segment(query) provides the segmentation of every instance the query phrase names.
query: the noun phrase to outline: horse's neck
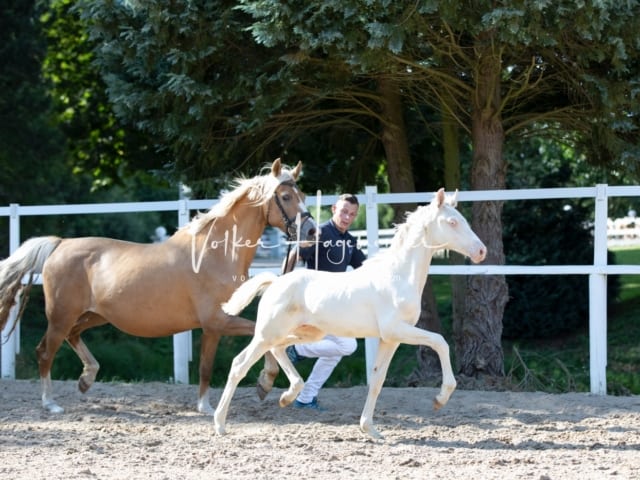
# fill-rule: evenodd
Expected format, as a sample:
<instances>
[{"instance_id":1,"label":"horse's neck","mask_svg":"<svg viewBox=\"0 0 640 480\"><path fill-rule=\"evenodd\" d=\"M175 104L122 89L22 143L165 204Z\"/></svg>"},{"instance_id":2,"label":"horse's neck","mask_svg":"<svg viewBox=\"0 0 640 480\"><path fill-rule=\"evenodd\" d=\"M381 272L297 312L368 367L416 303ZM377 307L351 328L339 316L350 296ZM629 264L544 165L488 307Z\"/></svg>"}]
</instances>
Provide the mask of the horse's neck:
<instances>
[{"instance_id":1,"label":"horse's neck","mask_svg":"<svg viewBox=\"0 0 640 480\"><path fill-rule=\"evenodd\" d=\"M237 204L226 216L217 218L199 232L195 240L197 251L206 253L202 256L202 262L219 262L219 257L223 256L231 261L235 271L243 273L249 268L254 256L262 234L266 226L266 222L261 205Z\"/></svg>"},{"instance_id":2,"label":"horse's neck","mask_svg":"<svg viewBox=\"0 0 640 480\"><path fill-rule=\"evenodd\" d=\"M404 279L417 289L419 296L421 294L427 279L428 272L435 250L424 241L410 243L399 252L398 259L395 263L394 268L394 277Z\"/></svg>"}]
</instances>

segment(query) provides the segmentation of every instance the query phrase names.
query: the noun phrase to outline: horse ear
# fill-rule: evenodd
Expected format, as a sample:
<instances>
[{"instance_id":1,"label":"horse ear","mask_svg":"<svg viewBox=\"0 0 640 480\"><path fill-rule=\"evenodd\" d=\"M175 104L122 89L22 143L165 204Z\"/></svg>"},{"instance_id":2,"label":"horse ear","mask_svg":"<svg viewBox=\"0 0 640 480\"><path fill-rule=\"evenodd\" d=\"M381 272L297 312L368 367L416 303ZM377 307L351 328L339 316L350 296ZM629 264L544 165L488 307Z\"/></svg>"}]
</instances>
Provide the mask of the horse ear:
<instances>
[{"instance_id":1,"label":"horse ear","mask_svg":"<svg viewBox=\"0 0 640 480\"><path fill-rule=\"evenodd\" d=\"M457 207L457 200L458 194L458 190L457 188L452 196L451 195L450 202L451 206L455 207L453 208Z\"/></svg>"},{"instance_id":2,"label":"horse ear","mask_svg":"<svg viewBox=\"0 0 640 480\"><path fill-rule=\"evenodd\" d=\"M443 204L445 200L445 192L444 188L440 188L436 193L435 202L436 200L438 208L440 208Z\"/></svg>"},{"instance_id":3,"label":"horse ear","mask_svg":"<svg viewBox=\"0 0 640 480\"><path fill-rule=\"evenodd\" d=\"M277 158L273 163L271 168L271 172L274 177L279 177L281 172L281 159Z\"/></svg>"},{"instance_id":4,"label":"horse ear","mask_svg":"<svg viewBox=\"0 0 640 480\"><path fill-rule=\"evenodd\" d=\"M302 163L300 160L294 169L291 173L292 176L294 180L297 180L301 172L302 168Z\"/></svg>"}]
</instances>

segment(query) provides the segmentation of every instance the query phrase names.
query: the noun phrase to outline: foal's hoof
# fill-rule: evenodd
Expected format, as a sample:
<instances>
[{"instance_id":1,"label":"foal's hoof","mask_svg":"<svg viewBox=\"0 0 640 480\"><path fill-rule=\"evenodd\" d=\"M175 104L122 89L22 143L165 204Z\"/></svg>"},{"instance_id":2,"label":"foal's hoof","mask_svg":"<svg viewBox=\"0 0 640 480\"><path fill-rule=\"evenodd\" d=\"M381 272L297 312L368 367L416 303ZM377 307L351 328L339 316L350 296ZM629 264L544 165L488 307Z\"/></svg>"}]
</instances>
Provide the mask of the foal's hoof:
<instances>
[{"instance_id":1,"label":"foal's hoof","mask_svg":"<svg viewBox=\"0 0 640 480\"><path fill-rule=\"evenodd\" d=\"M362 432L368 435L371 439L380 441L384 441L385 440L383 435L379 433L377 429L370 425L365 425L367 426L362 426L360 427Z\"/></svg>"},{"instance_id":2,"label":"foal's hoof","mask_svg":"<svg viewBox=\"0 0 640 480\"><path fill-rule=\"evenodd\" d=\"M433 402L433 406L434 410L438 410L444 406L444 404L443 404L436 399L438 398L434 398Z\"/></svg>"}]
</instances>

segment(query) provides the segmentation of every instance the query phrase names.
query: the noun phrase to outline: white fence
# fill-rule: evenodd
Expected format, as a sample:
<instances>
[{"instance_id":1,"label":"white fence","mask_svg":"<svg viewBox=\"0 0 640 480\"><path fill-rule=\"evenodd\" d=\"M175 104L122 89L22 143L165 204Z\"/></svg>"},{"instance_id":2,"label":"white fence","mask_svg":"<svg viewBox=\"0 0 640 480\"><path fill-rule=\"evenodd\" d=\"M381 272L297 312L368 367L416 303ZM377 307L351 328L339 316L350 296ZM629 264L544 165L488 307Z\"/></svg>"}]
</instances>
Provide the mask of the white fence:
<instances>
[{"instance_id":1,"label":"white fence","mask_svg":"<svg viewBox=\"0 0 640 480\"><path fill-rule=\"evenodd\" d=\"M593 187L478 191L459 192L458 202L595 198L594 243L593 265L553 265L537 266L515 265L433 265L430 270L431 275L559 275L580 274L589 275L590 381L591 393L606 395L607 324L606 276L612 274L640 274L640 265L607 265L608 214L608 199L612 197L640 197L640 186L611 186L600 184ZM0 215L9 217L10 252L14 251L20 245L20 217L31 215L51 215L115 213L161 211L177 211L179 225L185 225L190 219L192 210L206 210L214 204L215 200L194 200L182 199L174 201L106 204L87 204L44 206L21 206L13 203L8 207L0 207ZM361 204L365 206L366 220L366 237L369 256L373 256L388 239L388 234L380 236L377 204L425 203L432 199L434 193L378 194L375 187L368 187L359 197ZM188 383L188 362L192 359L191 342L191 331L174 335L174 375L177 382ZM10 336L8 325L2 332L1 378L15 378L15 356L19 349L19 329ZM317 208L333 204L337 197L333 195L325 196L308 197L308 204ZM367 372L371 372L371 367L377 344L375 339L366 339ZM261 267L255 264L252 273Z\"/></svg>"}]
</instances>

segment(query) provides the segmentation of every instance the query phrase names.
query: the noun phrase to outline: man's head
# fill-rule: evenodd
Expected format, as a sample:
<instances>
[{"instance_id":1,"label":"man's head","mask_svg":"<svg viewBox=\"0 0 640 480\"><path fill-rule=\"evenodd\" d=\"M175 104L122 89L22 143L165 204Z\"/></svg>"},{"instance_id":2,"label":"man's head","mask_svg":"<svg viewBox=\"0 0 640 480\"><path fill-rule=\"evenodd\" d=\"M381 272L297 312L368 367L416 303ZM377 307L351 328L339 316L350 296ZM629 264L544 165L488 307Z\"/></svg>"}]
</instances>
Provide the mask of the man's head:
<instances>
[{"instance_id":1,"label":"man's head","mask_svg":"<svg viewBox=\"0 0 640 480\"><path fill-rule=\"evenodd\" d=\"M332 218L333 222L340 231L343 232L347 231L357 216L359 207L359 202L356 196L351 194L346 193L339 196L338 200L336 202L332 207Z\"/></svg>"}]
</instances>

